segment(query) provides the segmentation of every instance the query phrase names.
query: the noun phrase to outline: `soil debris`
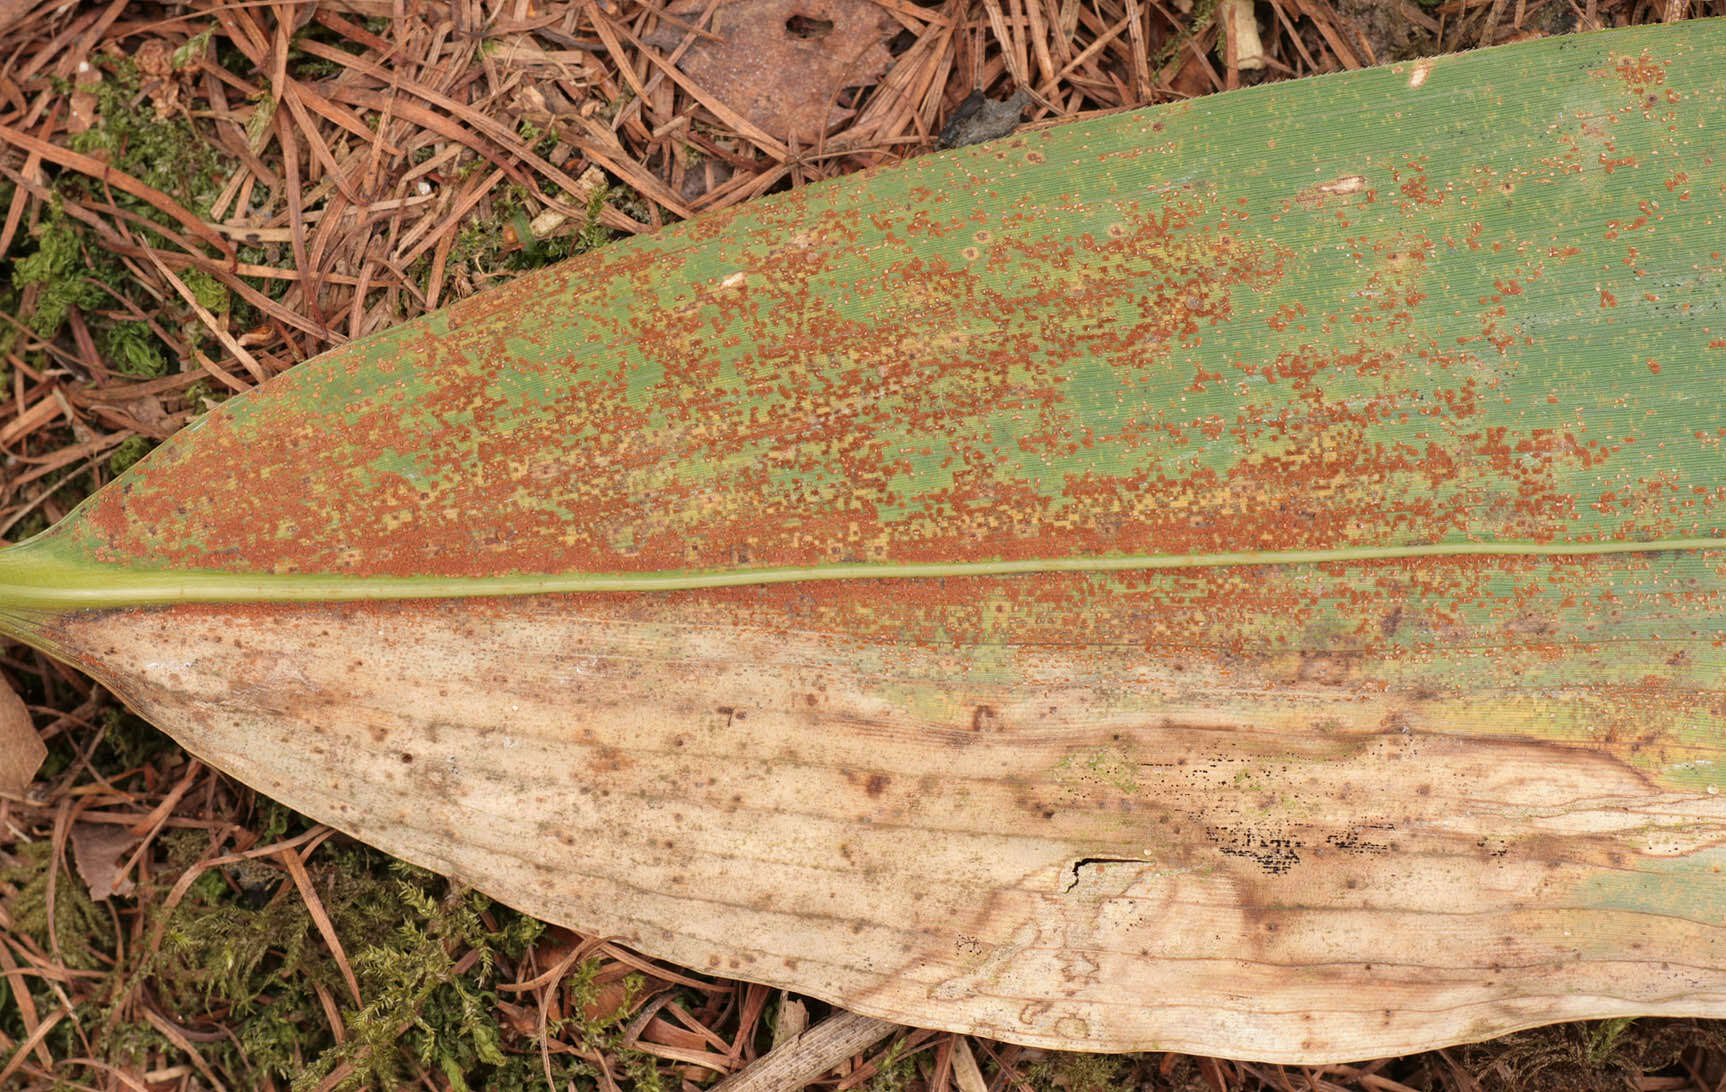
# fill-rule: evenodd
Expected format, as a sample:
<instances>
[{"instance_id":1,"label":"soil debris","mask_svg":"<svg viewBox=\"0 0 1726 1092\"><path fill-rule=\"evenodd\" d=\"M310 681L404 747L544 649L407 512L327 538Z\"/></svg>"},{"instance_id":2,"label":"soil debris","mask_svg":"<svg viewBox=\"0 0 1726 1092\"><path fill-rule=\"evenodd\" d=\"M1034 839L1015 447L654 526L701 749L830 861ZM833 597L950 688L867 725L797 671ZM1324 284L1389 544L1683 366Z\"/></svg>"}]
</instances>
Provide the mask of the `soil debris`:
<instances>
[{"instance_id":1,"label":"soil debris","mask_svg":"<svg viewBox=\"0 0 1726 1092\"><path fill-rule=\"evenodd\" d=\"M998 102L987 98L980 90L972 92L954 112L939 136L939 145L944 148L954 148L984 142L1008 135L1018 126L1025 107L1031 103L1030 94L1021 88L1006 100Z\"/></svg>"}]
</instances>

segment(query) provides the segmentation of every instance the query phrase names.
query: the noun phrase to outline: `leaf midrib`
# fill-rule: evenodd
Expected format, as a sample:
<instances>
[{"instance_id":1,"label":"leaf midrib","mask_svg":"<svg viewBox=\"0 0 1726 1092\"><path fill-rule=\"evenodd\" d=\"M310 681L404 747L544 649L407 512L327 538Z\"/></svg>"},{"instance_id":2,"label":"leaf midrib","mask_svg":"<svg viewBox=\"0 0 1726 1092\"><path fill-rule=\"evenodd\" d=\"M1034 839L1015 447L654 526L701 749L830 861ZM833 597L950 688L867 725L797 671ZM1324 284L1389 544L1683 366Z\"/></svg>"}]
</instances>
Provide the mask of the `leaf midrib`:
<instances>
[{"instance_id":1,"label":"leaf midrib","mask_svg":"<svg viewBox=\"0 0 1726 1092\"><path fill-rule=\"evenodd\" d=\"M0 609L95 609L196 602L324 602L587 593L647 593L834 580L916 580L1058 573L1102 573L1220 567L1314 565L1457 557L1576 557L1680 551L1726 550L1726 536L1627 541L1535 543L1494 541L1176 555L1089 556L912 563L874 563L740 569L602 573L507 574L478 577L423 576L401 577L330 574L255 574L209 570L140 570L79 560L31 543L0 551Z\"/></svg>"}]
</instances>

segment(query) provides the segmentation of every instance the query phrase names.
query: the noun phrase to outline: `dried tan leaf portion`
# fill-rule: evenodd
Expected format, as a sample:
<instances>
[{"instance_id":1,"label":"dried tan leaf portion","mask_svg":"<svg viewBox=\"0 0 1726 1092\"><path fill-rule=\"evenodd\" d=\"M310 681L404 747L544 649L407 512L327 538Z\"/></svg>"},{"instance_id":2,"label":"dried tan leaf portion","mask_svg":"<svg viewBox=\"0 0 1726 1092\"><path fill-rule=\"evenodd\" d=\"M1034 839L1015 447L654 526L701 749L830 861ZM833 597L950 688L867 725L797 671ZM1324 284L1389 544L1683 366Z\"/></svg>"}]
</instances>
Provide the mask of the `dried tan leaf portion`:
<instances>
[{"instance_id":1,"label":"dried tan leaf portion","mask_svg":"<svg viewBox=\"0 0 1726 1092\"><path fill-rule=\"evenodd\" d=\"M209 760L287 803L530 912L690 966L810 993L876 1017L1061 1048L1192 1050L1307 1063L1423 1048L1549 1021L1620 1014L1705 1014L1726 1005L1726 908L1718 898L1726 798L1688 774L1726 759L1721 739L1619 733L1649 702L1634 645L1574 614L1536 632L1437 630L1423 650L1363 647L1345 633L1268 651L1220 634L1217 646L1027 643L1002 633L988 646L862 639L808 604L820 590L266 607L190 607L68 617L60 635L134 706ZM1673 687L1659 696L1673 723L1707 715L1708 693ZM1184 606L1129 595L1099 626ZM1019 595L1072 600L1070 578L1036 578ZM934 607L877 595L869 609L915 616ZM1360 595L1402 579L1380 567L1359 573ZM956 602L999 593L981 582L947 582ZM811 609L797 626L771 624L798 600ZM1266 586L1304 577L1267 571Z\"/></svg>"}]
</instances>

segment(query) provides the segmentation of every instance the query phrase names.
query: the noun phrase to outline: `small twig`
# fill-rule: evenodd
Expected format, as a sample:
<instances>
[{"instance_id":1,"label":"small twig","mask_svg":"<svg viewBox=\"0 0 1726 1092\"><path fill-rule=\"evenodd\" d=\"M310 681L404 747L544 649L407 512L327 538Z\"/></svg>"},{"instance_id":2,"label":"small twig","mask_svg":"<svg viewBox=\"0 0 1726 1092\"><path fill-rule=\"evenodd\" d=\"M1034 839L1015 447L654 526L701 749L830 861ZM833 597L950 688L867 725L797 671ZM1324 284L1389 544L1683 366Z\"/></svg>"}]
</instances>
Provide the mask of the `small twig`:
<instances>
[{"instance_id":1,"label":"small twig","mask_svg":"<svg viewBox=\"0 0 1726 1092\"><path fill-rule=\"evenodd\" d=\"M785 1092L802 1088L846 1059L868 1049L901 1028L898 1024L842 1010L810 1030L774 1048L742 1070L714 1085L710 1092Z\"/></svg>"}]
</instances>

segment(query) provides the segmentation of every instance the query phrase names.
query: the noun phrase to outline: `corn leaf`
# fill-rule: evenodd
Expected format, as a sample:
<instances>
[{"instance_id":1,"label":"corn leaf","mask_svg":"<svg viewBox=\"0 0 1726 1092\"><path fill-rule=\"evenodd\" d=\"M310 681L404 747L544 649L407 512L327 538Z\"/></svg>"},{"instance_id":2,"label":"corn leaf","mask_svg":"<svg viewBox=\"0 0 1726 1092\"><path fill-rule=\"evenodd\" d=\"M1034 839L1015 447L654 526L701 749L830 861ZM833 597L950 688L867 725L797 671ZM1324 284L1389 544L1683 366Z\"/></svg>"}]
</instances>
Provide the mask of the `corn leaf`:
<instances>
[{"instance_id":1,"label":"corn leaf","mask_svg":"<svg viewBox=\"0 0 1726 1092\"><path fill-rule=\"evenodd\" d=\"M601 250L311 361L198 420L45 535L0 553L0 625L90 673L198 755L303 811L531 912L703 970L780 985L881 1017L1069 1049L1177 1049L1302 1063L1414 1050L1566 1018L1726 1012L1726 384L1726 25L1700 22L1563 38L1275 86L1041 130L784 195Z\"/></svg>"}]
</instances>

